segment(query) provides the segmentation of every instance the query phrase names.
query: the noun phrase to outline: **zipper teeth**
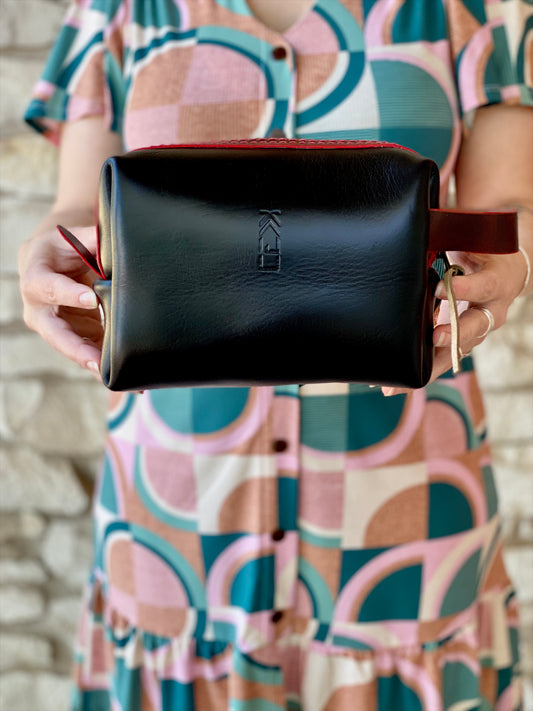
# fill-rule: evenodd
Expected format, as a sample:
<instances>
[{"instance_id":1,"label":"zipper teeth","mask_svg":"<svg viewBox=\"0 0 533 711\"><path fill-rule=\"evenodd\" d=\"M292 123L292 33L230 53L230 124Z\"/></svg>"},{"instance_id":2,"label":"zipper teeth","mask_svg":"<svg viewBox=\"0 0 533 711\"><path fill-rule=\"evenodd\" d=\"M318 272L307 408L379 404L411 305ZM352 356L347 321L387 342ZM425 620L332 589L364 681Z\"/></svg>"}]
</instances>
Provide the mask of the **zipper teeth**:
<instances>
[{"instance_id":1,"label":"zipper teeth","mask_svg":"<svg viewBox=\"0 0 533 711\"><path fill-rule=\"evenodd\" d=\"M413 152L413 150L399 144L382 141L361 139L357 140L343 139L309 139L279 138L273 137L271 138L238 139L207 143L173 144L163 144L134 149L132 152L159 149L194 148L213 148L252 147L269 147L282 146L286 147L331 148L339 147L344 148L393 148Z\"/></svg>"}]
</instances>

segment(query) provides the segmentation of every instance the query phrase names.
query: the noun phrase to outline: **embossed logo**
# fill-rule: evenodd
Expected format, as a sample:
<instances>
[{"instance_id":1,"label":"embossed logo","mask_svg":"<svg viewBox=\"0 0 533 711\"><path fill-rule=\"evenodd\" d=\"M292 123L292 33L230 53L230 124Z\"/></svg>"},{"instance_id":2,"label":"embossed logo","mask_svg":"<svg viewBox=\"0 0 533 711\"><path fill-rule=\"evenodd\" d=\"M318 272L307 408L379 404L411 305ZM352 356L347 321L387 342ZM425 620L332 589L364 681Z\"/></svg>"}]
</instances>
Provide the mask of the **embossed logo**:
<instances>
[{"instance_id":1,"label":"embossed logo","mask_svg":"<svg viewBox=\"0 0 533 711\"><path fill-rule=\"evenodd\" d=\"M261 271L279 271L281 266L281 241L280 237L281 223L281 209L272 210L260 209L258 248L258 269Z\"/></svg>"}]
</instances>

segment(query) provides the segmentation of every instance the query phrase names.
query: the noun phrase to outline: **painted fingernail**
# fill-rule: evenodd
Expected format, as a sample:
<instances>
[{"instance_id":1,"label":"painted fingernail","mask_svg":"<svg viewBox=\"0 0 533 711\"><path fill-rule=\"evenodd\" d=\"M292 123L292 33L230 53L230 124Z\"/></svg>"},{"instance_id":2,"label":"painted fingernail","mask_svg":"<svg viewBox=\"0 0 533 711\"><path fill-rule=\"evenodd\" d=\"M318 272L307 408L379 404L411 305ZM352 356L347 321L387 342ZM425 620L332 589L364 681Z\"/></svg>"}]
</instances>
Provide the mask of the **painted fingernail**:
<instances>
[{"instance_id":1,"label":"painted fingernail","mask_svg":"<svg viewBox=\"0 0 533 711\"><path fill-rule=\"evenodd\" d=\"M98 304L96 296L93 291L84 291L79 297L79 301L82 305L87 307L96 308Z\"/></svg>"},{"instance_id":2,"label":"painted fingernail","mask_svg":"<svg viewBox=\"0 0 533 711\"><path fill-rule=\"evenodd\" d=\"M101 380L100 376L100 372L99 365L94 361L89 361L86 366L93 375L94 376L100 381Z\"/></svg>"},{"instance_id":3,"label":"painted fingernail","mask_svg":"<svg viewBox=\"0 0 533 711\"><path fill-rule=\"evenodd\" d=\"M446 292L445 286L443 281L440 281L437 286L435 294L437 298L441 299L445 296Z\"/></svg>"}]
</instances>

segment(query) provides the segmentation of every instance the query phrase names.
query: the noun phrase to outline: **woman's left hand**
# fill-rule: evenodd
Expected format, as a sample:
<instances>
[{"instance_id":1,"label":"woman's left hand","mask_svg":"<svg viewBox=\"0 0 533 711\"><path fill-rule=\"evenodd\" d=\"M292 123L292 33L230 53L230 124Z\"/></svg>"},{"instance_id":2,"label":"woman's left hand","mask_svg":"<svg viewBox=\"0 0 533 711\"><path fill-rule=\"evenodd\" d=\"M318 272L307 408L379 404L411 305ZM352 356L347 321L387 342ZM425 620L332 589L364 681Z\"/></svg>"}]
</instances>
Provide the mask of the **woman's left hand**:
<instances>
[{"instance_id":1,"label":"woman's left hand","mask_svg":"<svg viewBox=\"0 0 533 711\"><path fill-rule=\"evenodd\" d=\"M495 255L463 253L450 253L450 263L458 263L465 269L466 275L453 277L453 288L457 301L468 302L468 308L463 311L459 319L459 348L462 355L468 355L474 347L483 342L491 330L499 328L505 323L509 307L521 292L527 277L527 266L523 255L519 252L511 255ZM432 336L435 347L434 363L430 383L452 368L451 341L451 327L449 323L437 325ZM385 387L382 392L387 396L402 393L407 393L410 389ZM437 287L437 296L444 301L448 298L442 280ZM493 324L487 315L482 309L489 311L493 318Z\"/></svg>"},{"instance_id":2,"label":"woman's left hand","mask_svg":"<svg viewBox=\"0 0 533 711\"><path fill-rule=\"evenodd\" d=\"M455 171L456 193L456 207L463 209L497 210L518 207L518 231L520 242L533 263L533 108L528 106L494 104L476 110L471 128L463 136ZM519 252L509 255L488 255L464 253L449 254L451 262L455 261L465 268L466 275L453 277L453 287L457 301L469 302L469 308L460 315L460 346L462 354L468 354L487 337L492 323L484 309L492 314L494 330L504 325L510 305L522 291L528 276L528 268L524 254ZM433 336L433 342L436 347L431 382L452 368L451 346L451 325L437 324ZM397 388L382 388L385 396L410 391ZM437 296L447 299L443 285L438 285L442 288ZM530 278L526 291L530 291L532 286Z\"/></svg>"}]
</instances>

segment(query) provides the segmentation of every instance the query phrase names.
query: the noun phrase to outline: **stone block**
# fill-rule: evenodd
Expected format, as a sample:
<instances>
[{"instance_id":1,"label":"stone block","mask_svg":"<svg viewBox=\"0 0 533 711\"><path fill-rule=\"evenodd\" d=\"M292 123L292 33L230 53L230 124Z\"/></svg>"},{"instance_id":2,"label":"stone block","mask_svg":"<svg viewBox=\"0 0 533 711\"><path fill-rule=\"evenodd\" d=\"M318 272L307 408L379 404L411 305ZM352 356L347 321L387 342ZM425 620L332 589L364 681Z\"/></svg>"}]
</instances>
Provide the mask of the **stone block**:
<instances>
[{"instance_id":1,"label":"stone block","mask_svg":"<svg viewBox=\"0 0 533 711\"><path fill-rule=\"evenodd\" d=\"M5 325L13 323L20 323L23 319L23 306L18 279L6 277L0 277L0 325ZM0 271L3 268L0 262Z\"/></svg>"},{"instance_id":2,"label":"stone block","mask_svg":"<svg viewBox=\"0 0 533 711\"><path fill-rule=\"evenodd\" d=\"M58 662L62 661L68 667L70 666L76 633L78 626L82 602L81 591L77 595L63 596L50 600L45 617L39 625L39 633L54 641L55 646L58 653Z\"/></svg>"},{"instance_id":3,"label":"stone block","mask_svg":"<svg viewBox=\"0 0 533 711\"><path fill-rule=\"evenodd\" d=\"M524 388L516 391L491 392L485 393L485 399L489 434L492 442L499 444L516 443L521 440L525 444L530 442L533 429L533 388Z\"/></svg>"},{"instance_id":4,"label":"stone block","mask_svg":"<svg viewBox=\"0 0 533 711\"><path fill-rule=\"evenodd\" d=\"M65 2L50 2L46 0L2 0L2 20L0 34L0 48L14 48L25 47L32 48L49 46L56 39L65 11Z\"/></svg>"},{"instance_id":5,"label":"stone block","mask_svg":"<svg viewBox=\"0 0 533 711\"><path fill-rule=\"evenodd\" d=\"M24 634L2 634L0 648L0 670L3 671L10 669L30 668L35 669L48 669L52 667L53 661L53 651L51 643L45 639L34 635Z\"/></svg>"},{"instance_id":6,"label":"stone block","mask_svg":"<svg viewBox=\"0 0 533 711\"><path fill-rule=\"evenodd\" d=\"M0 267L2 275L17 275L17 256L19 247L26 239L30 238L39 224L51 210L51 201L42 199L3 197L0 203Z\"/></svg>"},{"instance_id":7,"label":"stone block","mask_svg":"<svg viewBox=\"0 0 533 711\"><path fill-rule=\"evenodd\" d=\"M35 674L16 671L2 675L0 682L0 709L12 711L68 711L72 690L72 685L68 676L61 676L44 672Z\"/></svg>"},{"instance_id":8,"label":"stone block","mask_svg":"<svg viewBox=\"0 0 533 711\"><path fill-rule=\"evenodd\" d=\"M524 711L528 711L533 710L533 681L531 677L529 677L524 679L523 704Z\"/></svg>"},{"instance_id":9,"label":"stone block","mask_svg":"<svg viewBox=\"0 0 533 711\"><path fill-rule=\"evenodd\" d=\"M67 521L52 521L49 525L42 546L42 558L49 571L56 577L60 579L66 587L71 588L81 589L86 582L92 557L92 545L90 520L81 518L73 522Z\"/></svg>"},{"instance_id":10,"label":"stone block","mask_svg":"<svg viewBox=\"0 0 533 711\"><path fill-rule=\"evenodd\" d=\"M17 428L14 432L19 442L44 453L66 456L92 456L102 452L105 432L105 419L107 392L103 386L96 383L91 378L90 382L46 384L42 398L33 415ZM8 415L8 423L12 422Z\"/></svg>"},{"instance_id":11,"label":"stone block","mask_svg":"<svg viewBox=\"0 0 533 711\"><path fill-rule=\"evenodd\" d=\"M6 382L0 383L0 434L7 440L16 439L18 432L31 418L35 416L44 397L44 385L36 379L29 379L19 382Z\"/></svg>"},{"instance_id":12,"label":"stone block","mask_svg":"<svg viewBox=\"0 0 533 711\"><path fill-rule=\"evenodd\" d=\"M533 547L533 511L528 511L529 517L524 517L520 519L518 529L519 540Z\"/></svg>"},{"instance_id":13,"label":"stone block","mask_svg":"<svg viewBox=\"0 0 533 711\"><path fill-rule=\"evenodd\" d=\"M34 85L38 81L43 69L43 63L42 58L11 56L3 55L0 61L0 81L2 88L2 99L0 103L0 123L4 129L8 126L20 127L27 106L31 98ZM28 0L18 1L18 6L24 6L28 4ZM4 6L1 12L5 12ZM3 13L3 23L5 18Z\"/></svg>"},{"instance_id":14,"label":"stone block","mask_svg":"<svg viewBox=\"0 0 533 711\"><path fill-rule=\"evenodd\" d=\"M57 149L39 135L32 133L28 130L22 134L2 139L0 143L0 190L11 194L54 199L57 185L57 164L58 154Z\"/></svg>"},{"instance_id":15,"label":"stone block","mask_svg":"<svg viewBox=\"0 0 533 711\"><path fill-rule=\"evenodd\" d=\"M18 586L8 585L0 586L0 622L3 624L12 624L29 622L33 622L41 617L45 608L43 597L38 590L29 588L22 588Z\"/></svg>"},{"instance_id":16,"label":"stone block","mask_svg":"<svg viewBox=\"0 0 533 711\"><path fill-rule=\"evenodd\" d=\"M526 475L530 475L533 471L533 443L510 444L500 443L493 443L491 447L494 462L499 466L511 466L520 471Z\"/></svg>"},{"instance_id":17,"label":"stone block","mask_svg":"<svg viewBox=\"0 0 533 711\"><path fill-rule=\"evenodd\" d=\"M14 513L3 513L0 517L0 544L8 541L17 540L25 540L30 541L41 537L46 527L46 521L42 516L34 512L26 511L21 511Z\"/></svg>"},{"instance_id":18,"label":"stone block","mask_svg":"<svg viewBox=\"0 0 533 711\"><path fill-rule=\"evenodd\" d=\"M497 446L493 448L494 471L500 507L500 511L504 517L518 519L533 515L533 478L530 474L533 470L533 445L525 446Z\"/></svg>"},{"instance_id":19,"label":"stone block","mask_svg":"<svg viewBox=\"0 0 533 711\"><path fill-rule=\"evenodd\" d=\"M95 456L85 457L73 457L73 462L76 469L82 476L90 481L94 482L99 474L102 464L102 460L101 453Z\"/></svg>"},{"instance_id":20,"label":"stone block","mask_svg":"<svg viewBox=\"0 0 533 711\"><path fill-rule=\"evenodd\" d=\"M509 575L517 591L519 601L522 603L529 603L533 601L533 550L528 545L514 548L507 548L504 555L506 567Z\"/></svg>"},{"instance_id":21,"label":"stone block","mask_svg":"<svg viewBox=\"0 0 533 711\"><path fill-rule=\"evenodd\" d=\"M6 378L12 378L20 376L52 374L62 377L76 378L92 382L92 376L88 371L55 350L36 333L28 331L20 334L6 334L0 337L0 370Z\"/></svg>"},{"instance_id":22,"label":"stone block","mask_svg":"<svg viewBox=\"0 0 533 711\"><path fill-rule=\"evenodd\" d=\"M34 560L28 559L6 559L0 561L0 581L4 584L21 584L25 585L32 584L41 584L45 582L47 578L46 573L40 563Z\"/></svg>"},{"instance_id":23,"label":"stone block","mask_svg":"<svg viewBox=\"0 0 533 711\"><path fill-rule=\"evenodd\" d=\"M21 448L11 448L0 451L0 477L2 492L0 500L0 511L13 511L24 510L71 516L79 514L87 508L89 501L86 493L77 478L70 463L57 457L43 457L29 449Z\"/></svg>"},{"instance_id":24,"label":"stone block","mask_svg":"<svg viewBox=\"0 0 533 711\"><path fill-rule=\"evenodd\" d=\"M485 392L510 388L533 386L533 321L516 321L507 323L500 329L491 334L474 352L475 361L480 382Z\"/></svg>"}]
</instances>

